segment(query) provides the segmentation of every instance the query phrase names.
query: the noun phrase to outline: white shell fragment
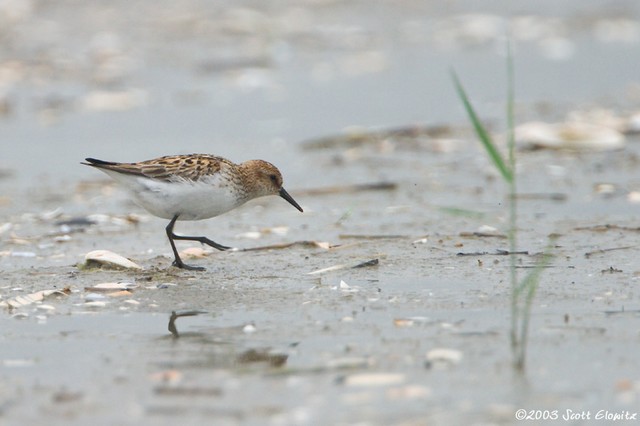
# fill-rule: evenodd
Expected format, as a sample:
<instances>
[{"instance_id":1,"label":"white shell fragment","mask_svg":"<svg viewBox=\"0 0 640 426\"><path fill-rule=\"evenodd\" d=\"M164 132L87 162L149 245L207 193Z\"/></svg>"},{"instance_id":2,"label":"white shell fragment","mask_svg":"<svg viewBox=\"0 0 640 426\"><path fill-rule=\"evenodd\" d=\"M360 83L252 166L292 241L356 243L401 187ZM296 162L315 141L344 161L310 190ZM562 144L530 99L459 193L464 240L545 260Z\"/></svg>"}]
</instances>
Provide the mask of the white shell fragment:
<instances>
[{"instance_id":1,"label":"white shell fragment","mask_svg":"<svg viewBox=\"0 0 640 426\"><path fill-rule=\"evenodd\" d=\"M632 191L628 193L627 198L628 201L633 204L639 204L640 202L640 192L638 191Z\"/></svg>"},{"instance_id":2,"label":"white shell fragment","mask_svg":"<svg viewBox=\"0 0 640 426\"><path fill-rule=\"evenodd\" d=\"M56 290L43 290L28 295L22 296L18 296L5 302L0 302L0 306L3 306L12 308L16 308L28 305L35 303L40 302L46 297L52 295L63 296L67 295L62 291ZM41 305L44 306L50 306L48 305Z\"/></svg>"},{"instance_id":3,"label":"white shell fragment","mask_svg":"<svg viewBox=\"0 0 640 426\"><path fill-rule=\"evenodd\" d=\"M98 292L104 292L109 293L119 291L130 290L135 288L139 286L133 283L125 282L120 282L116 283L110 282L112 283L100 283L90 287L85 287L85 291Z\"/></svg>"},{"instance_id":4,"label":"white shell fragment","mask_svg":"<svg viewBox=\"0 0 640 426\"><path fill-rule=\"evenodd\" d=\"M41 304L43 305L38 305L36 308L37 310L45 312L50 312L55 310L56 309L54 306L46 304Z\"/></svg>"},{"instance_id":5,"label":"white shell fragment","mask_svg":"<svg viewBox=\"0 0 640 426\"><path fill-rule=\"evenodd\" d=\"M582 122L547 123L541 122L531 122L518 126L515 130L516 141L520 143L529 144L535 147L553 149L579 151L605 151L623 149L625 142L625 137L619 130L600 125Z\"/></svg>"},{"instance_id":6,"label":"white shell fragment","mask_svg":"<svg viewBox=\"0 0 640 426\"><path fill-rule=\"evenodd\" d=\"M180 256L184 258L191 259L200 259L204 258L212 253L212 250L206 250L201 247L190 247L185 249L180 252Z\"/></svg>"},{"instance_id":7,"label":"white shell fragment","mask_svg":"<svg viewBox=\"0 0 640 426\"><path fill-rule=\"evenodd\" d=\"M460 363L463 357L463 355L461 351L455 349L443 348L436 348L427 352L426 356L426 360L430 366L434 366L443 367L455 365Z\"/></svg>"},{"instance_id":8,"label":"white shell fragment","mask_svg":"<svg viewBox=\"0 0 640 426\"><path fill-rule=\"evenodd\" d=\"M9 222L5 222L7 223L0 224L0 235L12 229L13 225L13 224Z\"/></svg>"},{"instance_id":9,"label":"white shell fragment","mask_svg":"<svg viewBox=\"0 0 640 426\"><path fill-rule=\"evenodd\" d=\"M393 322L394 326L399 327L411 327L417 324L426 324L431 321L428 317L420 316L412 316L414 317L398 318L394 319Z\"/></svg>"},{"instance_id":10,"label":"white shell fragment","mask_svg":"<svg viewBox=\"0 0 640 426\"><path fill-rule=\"evenodd\" d=\"M482 225L478 228L478 232L484 234L499 234L499 233L498 229L492 226L488 225Z\"/></svg>"},{"instance_id":11,"label":"white shell fragment","mask_svg":"<svg viewBox=\"0 0 640 426\"><path fill-rule=\"evenodd\" d=\"M433 393L431 389L427 387L419 385L408 385L402 386L389 388L386 392L387 399L395 400L427 399L431 397Z\"/></svg>"},{"instance_id":12,"label":"white shell fragment","mask_svg":"<svg viewBox=\"0 0 640 426\"><path fill-rule=\"evenodd\" d=\"M405 382L405 374L389 373L362 373L360 374L355 374L349 375L345 378L344 383L346 386L363 387L398 385Z\"/></svg>"},{"instance_id":13,"label":"white shell fragment","mask_svg":"<svg viewBox=\"0 0 640 426\"><path fill-rule=\"evenodd\" d=\"M358 268L376 266L379 264L379 259L375 258L376 259L372 259L360 262L356 264L341 264L328 267L312 271L307 273L307 275L313 275L325 273L339 270L349 268L355 269Z\"/></svg>"},{"instance_id":14,"label":"white shell fragment","mask_svg":"<svg viewBox=\"0 0 640 426\"><path fill-rule=\"evenodd\" d=\"M107 298L103 294L95 293L87 293L89 294L85 295L85 300L86 302L101 301Z\"/></svg>"},{"instance_id":15,"label":"white shell fragment","mask_svg":"<svg viewBox=\"0 0 640 426\"><path fill-rule=\"evenodd\" d=\"M341 292L348 293L355 293L360 291L359 287L353 287L349 285L343 280L341 280L339 284L339 288Z\"/></svg>"},{"instance_id":16,"label":"white shell fragment","mask_svg":"<svg viewBox=\"0 0 640 426\"><path fill-rule=\"evenodd\" d=\"M257 331L257 328L252 324L246 324L242 329L242 331L246 334L251 334Z\"/></svg>"},{"instance_id":17,"label":"white shell fragment","mask_svg":"<svg viewBox=\"0 0 640 426\"><path fill-rule=\"evenodd\" d=\"M142 267L128 259L122 256L107 250L95 250L85 254L85 266L91 267L97 264L101 267L116 269L137 269L141 271Z\"/></svg>"},{"instance_id":18,"label":"white shell fragment","mask_svg":"<svg viewBox=\"0 0 640 426\"><path fill-rule=\"evenodd\" d=\"M106 306L107 304L107 302L101 301L89 301L83 304L84 307L101 308Z\"/></svg>"}]
</instances>

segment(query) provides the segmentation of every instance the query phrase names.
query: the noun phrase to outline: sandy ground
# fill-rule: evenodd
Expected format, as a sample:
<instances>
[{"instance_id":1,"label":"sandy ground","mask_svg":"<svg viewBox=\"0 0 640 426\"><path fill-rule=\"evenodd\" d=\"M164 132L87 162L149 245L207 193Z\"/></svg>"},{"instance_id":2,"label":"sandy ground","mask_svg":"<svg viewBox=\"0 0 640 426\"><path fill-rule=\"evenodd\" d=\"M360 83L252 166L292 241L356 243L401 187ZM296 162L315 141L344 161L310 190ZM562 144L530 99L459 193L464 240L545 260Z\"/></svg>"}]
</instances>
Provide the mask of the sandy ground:
<instances>
[{"instance_id":1,"label":"sandy ground","mask_svg":"<svg viewBox=\"0 0 640 426\"><path fill-rule=\"evenodd\" d=\"M454 63L497 131L501 129L503 81L492 76L504 63L494 49L501 39L480 40L472 52L466 45L469 35L451 35L441 28L463 28L464 3L443 10L415 3L369 11L360 3L223 7L185 3L162 11L139 5L149 16L144 25L125 31L130 21L115 4L95 14L63 4L57 7L37 4L17 15L1 10L8 27L3 69L29 69L8 92L0 180L0 302L6 305L0 316L0 422L8 424L182 424L331 425L513 424L524 417L579 424L637 416L640 387L637 280L640 275L637 247L640 140L629 129L638 81L626 78L624 69L637 70L638 14L631 2L613 10L593 1L580 14L573 8L549 10L567 32L550 53L534 42L520 42L515 65L543 63L537 69L519 68L518 81L537 81L565 68L598 85L559 77L559 91L524 88L517 118L561 121L574 110L593 111L590 120L626 132L624 147L603 152L518 149L518 275L527 275L555 234L552 262L544 271L533 307L526 374L514 373L509 345L510 291L506 235L506 188L467 127L447 74L447 65ZM222 154L238 161L253 157L267 158L282 169L287 189L306 211L302 215L278 197L258 199L222 217L195 223L179 223L176 232L203 235L239 249L220 253L182 242L178 247L195 255L189 262L207 267L206 273L173 269L163 222L130 203L126 194L99 173L78 164L86 156L127 161L192 150ZM82 267L86 253L107 249L139 263L143 270L113 270ZM54 50L57 45L79 46L74 54L46 56L41 63L61 74L41 86L30 54L38 45ZM412 84L401 84L403 74L414 76L434 56L440 62L418 97ZM628 28L627 39L604 46L592 35L622 15L615 28ZM624 63L609 73L583 65L607 52ZM416 131L420 108L434 113L426 132ZM62 34L55 23L72 21L78 16L93 17ZM28 44L17 37L38 26L45 29ZM171 313L192 314L176 319L177 337L168 330ZM380 136L379 129L401 127L413 132ZM271 44L255 49L270 23ZM100 33L87 45L70 35ZM106 282L123 287L108 292L95 286ZM452 42L455 54L431 40ZM356 190L351 184L385 184ZM418 48L438 53L414 57ZM364 126L344 133L345 125ZM219 40L220 51L206 44Z\"/></svg>"}]
</instances>

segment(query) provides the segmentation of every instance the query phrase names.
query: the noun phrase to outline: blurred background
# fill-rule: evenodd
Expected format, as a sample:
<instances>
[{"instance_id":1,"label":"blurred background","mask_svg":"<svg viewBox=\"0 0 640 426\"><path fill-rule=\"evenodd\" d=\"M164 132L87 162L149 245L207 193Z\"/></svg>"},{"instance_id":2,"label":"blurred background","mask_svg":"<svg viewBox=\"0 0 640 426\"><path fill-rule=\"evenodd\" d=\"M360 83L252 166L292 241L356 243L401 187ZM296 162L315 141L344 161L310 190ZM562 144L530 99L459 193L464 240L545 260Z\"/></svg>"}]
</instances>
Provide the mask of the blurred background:
<instances>
[{"instance_id":1,"label":"blurred background","mask_svg":"<svg viewBox=\"0 0 640 426\"><path fill-rule=\"evenodd\" d=\"M464 124L466 119L452 86L449 71L454 66L485 119L499 123L504 115L505 81L505 34L511 34L515 59L518 119L558 119L575 109L591 108L630 112L640 104L640 4L634 0L602 1L587 0L522 2L502 1L350 1L328 0L290 1L109 1L97 2L18 0L1 0L0 5L0 174L0 189L6 193L33 188L64 192L93 172L78 164L86 156L115 161L138 161L169 154L200 152L221 155L236 161L261 157L280 166L287 181L305 187L342 179L340 170L333 174L308 173L314 162L300 153L300 142L360 126L373 129L419 124L433 125Z\"/></svg>"}]
</instances>

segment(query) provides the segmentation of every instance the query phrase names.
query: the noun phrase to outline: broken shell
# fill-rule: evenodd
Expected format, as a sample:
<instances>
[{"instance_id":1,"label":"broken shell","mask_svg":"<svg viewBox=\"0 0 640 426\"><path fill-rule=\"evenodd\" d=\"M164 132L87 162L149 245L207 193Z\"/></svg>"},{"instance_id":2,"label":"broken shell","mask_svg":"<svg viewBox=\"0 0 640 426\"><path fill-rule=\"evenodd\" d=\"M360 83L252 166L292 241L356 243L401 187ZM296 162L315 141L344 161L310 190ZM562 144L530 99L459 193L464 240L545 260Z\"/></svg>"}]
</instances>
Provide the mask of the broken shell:
<instances>
[{"instance_id":1,"label":"broken shell","mask_svg":"<svg viewBox=\"0 0 640 426\"><path fill-rule=\"evenodd\" d=\"M12 223L8 222L7 222L0 225L0 235L12 229L13 225Z\"/></svg>"},{"instance_id":2,"label":"broken shell","mask_svg":"<svg viewBox=\"0 0 640 426\"><path fill-rule=\"evenodd\" d=\"M401 384L405 381L405 374L389 373L362 373L360 374L355 374L347 376L344 380L344 384L347 386L385 386Z\"/></svg>"},{"instance_id":3,"label":"broken shell","mask_svg":"<svg viewBox=\"0 0 640 426\"><path fill-rule=\"evenodd\" d=\"M107 297L102 294L94 293L90 293L85 296L85 301L89 302L100 301L104 300Z\"/></svg>"},{"instance_id":4,"label":"broken shell","mask_svg":"<svg viewBox=\"0 0 640 426\"><path fill-rule=\"evenodd\" d=\"M120 282L116 283L100 283L90 287L85 287L85 291L98 292L114 292L119 291L130 290L139 286L135 284L127 282Z\"/></svg>"},{"instance_id":5,"label":"broken shell","mask_svg":"<svg viewBox=\"0 0 640 426\"><path fill-rule=\"evenodd\" d=\"M95 250L86 254L85 259L85 267L92 267L96 265L100 267L104 267L108 269L142 269L142 267L122 256L107 250Z\"/></svg>"},{"instance_id":6,"label":"broken shell","mask_svg":"<svg viewBox=\"0 0 640 426\"><path fill-rule=\"evenodd\" d=\"M579 122L550 123L538 122L530 122L517 127L515 131L516 140L521 143L529 144L541 148L580 151L605 151L623 149L625 142L625 136L620 132L611 128L595 124Z\"/></svg>"},{"instance_id":7,"label":"broken shell","mask_svg":"<svg viewBox=\"0 0 640 426\"><path fill-rule=\"evenodd\" d=\"M101 308L106 306L107 304L107 302L101 301L91 301L83 304L84 307L90 307Z\"/></svg>"},{"instance_id":8,"label":"broken shell","mask_svg":"<svg viewBox=\"0 0 640 426\"><path fill-rule=\"evenodd\" d=\"M636 204L640 203L640 192L638 191L630 191L627 196L627 200L631 203Z\"/></svg>"},{"instance_id":9,"label":"broken shell","mask_svg":"<svg viewBox=\"0 0 640 426\"><path fill-rule=\"evenodd\" d=\"M241 233L236 235L235 238L252 239L258 239L262 237L261 233L257 231L249 231L247 232Z\"/></svg>"},{"instance_id":10,"label":"broken shell","mask_svg":"<svg viewBox=\"0 0 640 426\"><path fill-rule=\"evenodd\" d=\"M107 294L107 296L112 297L116 297L131 296L132 294L130 291L126 290L120 290L122 291L117 291L110 293Z\"/></svg>"},{"instance_id":11,"label":"broken shell","mask_svg":"<svg viewBox=\"0 0 640 426\"><path fill-rule=\"evenodd\" d=\"M463 357L462 352L458 350L446 348L437 348L429 351L426 355L426 360L429 367L433 366L434 364L440 366L448 366L455 365L460 363Z\"/></svg>"},{"instance_id":12,"label":"broken shell","mask_svg":"<svg viewBox=\"0 0 640 426\"><path fill-rule=\"evenodd\" d=\"M396 327L409 327L413 326L417 324L426 324L431 321L428 317L420 316L412 316L414 317L401 318L397 318L392 321Z\"/></svg>"},{"instance_id":13,"label":"broken shell","mask_svg":"<svg viewBox=\"0 0 640 426\"><path fill-rule=\"evenodd\" d=\"M242 329L242 330L245 334L249 334L253 333L257 330L254 324L246 324Z\"/></svg>"},{"instance_id":14,"label":"broken shell","mask_svg":"<svg viewBox=\"0 0 640 426\"><path fill-rule=\"evenodd\" d=\"M341 280L339 286L340 291L346 293L356 293L360 291L360 288L356 286L351 286L347 284L344 280Z\"/></svg>"},{"instance_id":15,"label":"broken shell","mask_svg":"<svg viewBox=\"0 0 640 426\"><path fill-rule=\"evenodd\" d=\"M609 196L614 195L617 191L616 185L615 184L607 183L599 183L595 185L594 186L594 191L595 193L600 195Z\"/></svg>"},{"instance_id":16,"label":"broken shell","mask_svg":"<svg viewBox=\"0 0 640 426\"><path fill-rule=\"evenodd\" d=\"M63 296L67 294L63 291L57 290L43 290L28 295L22 296L18 296L5 302L7 307L16 308L23 306L42 301L46 297L52 295ZM43 306L49 306L47 305L40 305Z\"/></svg>"},{"instance_id":17,"label":"broken shell","mask_svg":"<svg viewBox=\"0 0 640 426\"><path fill-rule=\"evenodd\" d=\"M286 236L289 230L289 227L285 226L278 226L274 227L261 229L261 233L264 234L272 234L282 236Z\"/></svg>"},{"instance_id":18,"label":"broken shell","mask_svg":"<svg viewBox=\"0 0 640 426\"><path fill-rule=\"evenodd\" d=\"M36 257L36 253L28 251L13 251L9 254L13 257L20 257L29 258Z\"/></svg>"},{"instance_id":19,"label":"broken shell","mask_svg":"<svg viewBox=\"0 0 640 426\"><path fill-rule=\"evenodd\" d=\"M423 399L429 398L432 394L431 389L427 387L419 385L406 385L408 386L395 387L391 388L386 391L386 395L388 399L395 400Z\"/></svg>"},{"instance_id":20,"label":"broken shell","mask_svg":"<svg viewBox=\"0 0 640 426\"><path fill-rule=\"evenodd\" d=\"M184 249L180 253L181 257L183 257L189 259L200 259L205 257L212 253L212 251L209 251L204 249L200 247L192 247Z\"/></svg>"},{"instance_id":21,"label":"broken shell","mask_svg":"<svg viewBox=\"0 0 640 426\"><path fill-rule=\"evenodd\" d=\"M477 233L478 232L484 234L499 234L499 233L498 229L492 226L488 225L481 225L478 229Z\"/></svg>"},{"instance_id":22,"label":"broken shell","mask_svg":"<svg viewBox=\"0 0 640 426\"><path fill-rule=\"evenodd\" d=\"M46 304L42 304L37 306L36 309L40 311L44 311L47 312L52 311L56 309L54 306Z\"/></svg>"},{"instance_id":23,"label":"broken shell","mask_svg":"<svg viewBox=\"0 0 640 426\"><path fill-rule=\"evenodd\" d=\"M166 370L164 371L157 372L150 375L150 379L155 382L170 383L177 383L181 381L183 377L183 373L178 370Z\"/></svg>"}]
</instances>

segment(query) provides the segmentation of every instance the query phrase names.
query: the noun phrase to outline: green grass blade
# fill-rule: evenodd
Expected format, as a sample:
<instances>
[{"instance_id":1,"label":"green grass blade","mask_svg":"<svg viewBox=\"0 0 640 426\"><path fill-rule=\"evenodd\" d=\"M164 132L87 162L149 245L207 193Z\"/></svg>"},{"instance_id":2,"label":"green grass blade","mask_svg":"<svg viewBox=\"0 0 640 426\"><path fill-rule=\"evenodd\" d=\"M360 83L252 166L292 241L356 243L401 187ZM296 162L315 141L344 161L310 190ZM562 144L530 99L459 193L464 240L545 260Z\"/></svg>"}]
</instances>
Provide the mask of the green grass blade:
<instances>
[{"instance_id":1,"label":"green grass blade","mask_svg":"<svg viewBox=\"0 0 640 426\"><path fill-rule=\"evenodd\" d=\"M507 140L510 171L515 171L515 135L514 112L514 103L515 95L514 93L515 89L512 51L510 42L507 40Z\"/></svg>"},{"instance_id":2,"label":"green grass blade","mask_svg":"<svg viewBox=\"0 0 640 426\"><path fill-rule=\"evenodd\" d=\"M488 133L480 121L467 96L465 91L460 82L455 71L452 70L451 72L458 95L463 103L469 117L474 126L474 128L478 137L484 146L490 157L506 182L510 182L513 180L513 176L512 172L505 162L502 156L491 139Z\"/></svg>"},{"instance_id":3,"label":"green grass blade","mask_svg":"<svg viewBox=\"0 0 640 426\"><path fill-rule=\"evenodd\" d=\"M550 264L553 258L552 249L558 237L550 237L547 246L542 254L541 258L536 263L530 272L516 288L516 293L518 297L524 291L526 291L526 301L530 297L532 298L540 278L540 276L546 267Z\"/></svg>"}]
</instances>

